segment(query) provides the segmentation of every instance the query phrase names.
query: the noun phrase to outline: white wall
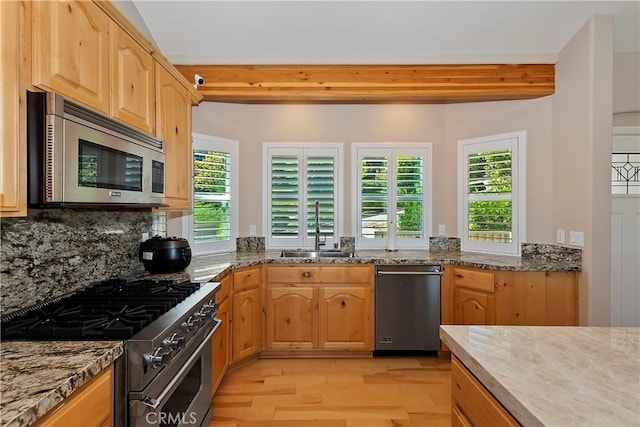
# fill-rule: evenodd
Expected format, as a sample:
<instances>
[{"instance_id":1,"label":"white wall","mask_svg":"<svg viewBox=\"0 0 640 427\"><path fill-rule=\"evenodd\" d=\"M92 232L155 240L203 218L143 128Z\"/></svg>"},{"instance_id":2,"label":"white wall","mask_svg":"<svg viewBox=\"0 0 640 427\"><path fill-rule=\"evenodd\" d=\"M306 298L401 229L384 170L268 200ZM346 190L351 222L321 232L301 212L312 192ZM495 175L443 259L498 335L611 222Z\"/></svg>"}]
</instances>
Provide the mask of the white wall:
<instances>
[{"instance_id":1,"label":"white wall","mask_svg":"<svg viewBox=\"0 0 640 427\"><path fill-rule=\"evenodd\" d=\"M249 225L257 225L257 235L262 235L262 212L261 208L262 194L262 142L344 142L345 165L344 176L344 213L349 214L352 208L350 197L351 191L350 142L432 142L434 147L433 151L436 176L447 174L443 134L444 112L443 107L438 105L406 105L400 104L378 105L235 105L216 103L203 103L194 109L193 130L197 132L239 140L241 161L240 182L241 189L240 202L240 235L248 236ZM350 216L343 223L343 235L353 235ZM434 203L436 211L440 203ZM452 232L456 228L447 228Z\"/></svg>"},{"instance_id":2,"label":"white wall","mask_svg":"<svg viewBox=\"0 0 640 427\"><path fill-rule=\"evenodd\" d=\"M579 317L581 325L608 325L610 317L610 278L611 198L610 185L612 114L613 21L611 17L597 16L591 18L561 51L556 69L556 92L553 97L553 126L552 173L554 181L552 211L552 232L558 229L584 231L583 268L579 283Z\"/></svg>"},{"instance_id":3,"label":"white wall","mask_svg":"<svg viewBox=\"0 0 640 427\"><path fill-rule=\"evenodd\" d=\"M640 126L640 53L636 52L631 52L627 53L615 53L613 67L613 126Z\"/></svg>"},{"instance_id":4,"label":"white wall","mask_svg":"<svg viewBox=\"0 0 640 427\"><path fill-rule=\"evenodd\" d=\"M447 193L446 197L436 201L445 204L444 220L449 230L456 230L457 213L456 192L456 152L458 140L523 130L527 132L527 242L548 243L555 243L555 234L551 234L551 189L554 184L550 172L550 159L552 147L552 96L524 101L511 101L459 104L452 104L445 107L446 158L449 171L443 178Z\"/></svg>"}]
</instances>

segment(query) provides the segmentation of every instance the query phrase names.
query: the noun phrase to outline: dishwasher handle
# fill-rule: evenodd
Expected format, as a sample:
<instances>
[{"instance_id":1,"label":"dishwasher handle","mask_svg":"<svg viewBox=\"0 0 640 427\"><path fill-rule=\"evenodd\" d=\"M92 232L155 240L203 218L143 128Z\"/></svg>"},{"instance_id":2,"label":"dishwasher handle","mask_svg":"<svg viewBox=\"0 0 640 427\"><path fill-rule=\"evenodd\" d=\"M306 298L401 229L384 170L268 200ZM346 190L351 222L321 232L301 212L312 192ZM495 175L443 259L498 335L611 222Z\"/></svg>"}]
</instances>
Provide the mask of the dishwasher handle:
<instances>
[{"instance_id":1,"label":"dishwasher handle","mask_svg":"<svg viewBox=\"0 0 640 427\"><path fill-rule=\"evenodd\" d=\"M379 271L381 270L377 271L377 275L381 276L382 275L411 275L430 276L434 275L441 276L443 273L439 271Z\"/></svg>"}]
</instances>

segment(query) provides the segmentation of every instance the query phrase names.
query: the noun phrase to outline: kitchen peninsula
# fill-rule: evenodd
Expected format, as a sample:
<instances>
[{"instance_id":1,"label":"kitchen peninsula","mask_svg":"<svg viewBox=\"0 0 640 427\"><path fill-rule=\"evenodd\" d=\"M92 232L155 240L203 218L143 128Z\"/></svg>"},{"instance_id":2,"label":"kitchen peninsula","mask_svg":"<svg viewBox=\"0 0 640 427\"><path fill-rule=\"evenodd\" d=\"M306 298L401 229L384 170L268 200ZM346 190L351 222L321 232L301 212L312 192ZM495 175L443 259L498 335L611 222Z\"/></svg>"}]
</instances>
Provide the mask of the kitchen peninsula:
<instances>
[{"instance_id":1,"label":"kitchen peninsula","mask_svg":"<svg viewBox=\"0 0 640 427\"><path fill-rule=\"evenodd\" d=\"M640 328L500 326L458 326L442 325L440 337L452 352L452 367L457 359L464 365L462 369L472 374L480 383L518 423L528 426L640 426ZM456 408L454 391L453 412L463 412L464 418L471 418L479 412L474 409ZM458 384L454 378L452 389Z\"/></svg>"}]
</instances>

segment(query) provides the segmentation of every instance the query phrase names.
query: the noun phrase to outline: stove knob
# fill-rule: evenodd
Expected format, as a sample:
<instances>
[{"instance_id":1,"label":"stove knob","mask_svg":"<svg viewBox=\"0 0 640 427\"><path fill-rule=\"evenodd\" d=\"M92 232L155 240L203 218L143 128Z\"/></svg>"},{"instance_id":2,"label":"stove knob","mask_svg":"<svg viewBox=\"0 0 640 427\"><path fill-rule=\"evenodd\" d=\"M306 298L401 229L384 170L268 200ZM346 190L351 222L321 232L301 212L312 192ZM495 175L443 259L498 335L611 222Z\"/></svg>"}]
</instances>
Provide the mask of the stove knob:
<instances>
[{"instance_id":1,"label":"stove knob","mask_svg":"<svg viewBox=\"0 0 640 427\"><path fill-rule=\"evenodd\" d=\"M192 316L190 316L186 321L181 324L181 329L187 333L189 332L196 327L194 320Z\"/></svg>"},{"instance_id":2,"label":"stove knob","mask_svg":"<svg viewBox=\"0 0 640 427\"><path fill-rule=\"evenodd\" d=\"M157 347L153 354L146 354L143 356L146 362L150 365L155 368L165 366L169 362L171 358L170 353L165 351L162 347Z\"/></svg>"},{"instance_id":3,"label":"stove knob","mask_svg":"<svg viewBox=\"0 0 640 427\"><path fill-rule=\"evenodd\" d=\"M163 341L163 346L168 349L171 350L178 350L183 348L184 344L185 338L174 333L171 337L164 340Z\"/></svg>"},{"instance_id":4,"label":"stove knob","mask_svg":"<svg viewBox=\"0 0 640 427\"><path fill-rule=\"evenodd\" d=\"M200 311L201 312L212 315L209 317L213 317L218 311L219 306L217 302L213 300L210 300L207 304L203 305Z\"/></svg>"}]
</instances>

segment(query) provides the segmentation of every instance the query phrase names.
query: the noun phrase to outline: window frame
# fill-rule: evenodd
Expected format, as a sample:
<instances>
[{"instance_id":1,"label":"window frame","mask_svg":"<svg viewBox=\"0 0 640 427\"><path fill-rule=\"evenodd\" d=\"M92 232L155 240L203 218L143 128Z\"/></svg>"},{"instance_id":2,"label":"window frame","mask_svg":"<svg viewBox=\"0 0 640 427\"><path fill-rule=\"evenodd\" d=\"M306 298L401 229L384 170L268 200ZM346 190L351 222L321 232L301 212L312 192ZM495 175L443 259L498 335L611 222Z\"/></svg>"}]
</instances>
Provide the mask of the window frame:
<instances>
[{"instance_id":1,"label":"window frame","mask_svg":"<svg viewBox=\"0 0 640 427\"><path fill-rule=\"evenodd\" d=\"M338 243L343 229L342 209L343 203L343 180L344 144L333 142L263 142L262 167L263 198L262 203L263 212L262 219L262 228L264 232L266 249L314 248L314 239L308 236L306 216L307 183L306 176L300 180L298 215L301 219L298 238L273 238L271 231L271 159L273 155L296 155L305 172L307 156L334 157L334 238L326 237L324 248L333 248L334 244Z\"/></svg>"},{"instance_id":2,"label":"window frame","mask_svg":"<svg viewBox=\"0 0 640 427\"><path fill-rule=\"evenodd\" d=\"M359 142L351 144L352 208L352 227L357 249L429 249L429 238L432 234L433 212L433 144L428 142L407 142L403 143L391 142ZM419 155L424 156L423 161L423 231L424 237L420 239L395 239L395 243L389 241L388 235L383 238L363 239L361 231L361 187L360 172L361 160L363 156L388 155L393 154L389 161L395 165L395 160L398 156L413 155ZM397 206L396 191L389 193L388 206L393 206L394 212ZM396 188L396 174L390 174L389 179L389 188Z\"/></svg>"},{"instance_id":3,"label":"window frame","mask_svg":"<svg viewBox=\"0 0 640 427\"><path fill-rule=\"evenodd\" d=\"M461 240L461 250L466 251L485 252L505 255L520 256L522 243L526 241L526 199L526 149L527 131L518 131L475 138L459 140L457 150L458 169L457 173L458 185L458 235ZM469 203L470 199L467 193L468 183L468 154L500 150L511 149L512 184L511 189L512 215L512 243L506 243L469 240Z\"/></svg>"},{"instance_id":4,"label":"window frame","mask_svg":"<svg viewBox=\"0 0 640 427\"><path fill-rule=\"evenodd\" d=\"M239 215L238 211L239 177L239 152L238 141L224 138L197 133L192 133L192 175L195 177L193 166L195 150L205 150L227 152L230 156L230 167L231 171L230 184L230 237L228 241L220 242L214 242L195 244L194 239L194 204L188 214L182 216L182 228L183 232L187 237L194 255L202 255L225 252L235 251L236 247L236 239L239 234ZM195 179L192 179L192 187L193 203L195 203Z\"/></svg>"}]
</instances>

